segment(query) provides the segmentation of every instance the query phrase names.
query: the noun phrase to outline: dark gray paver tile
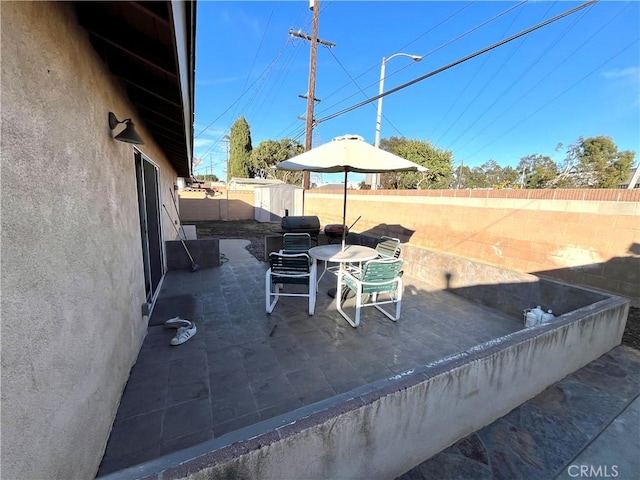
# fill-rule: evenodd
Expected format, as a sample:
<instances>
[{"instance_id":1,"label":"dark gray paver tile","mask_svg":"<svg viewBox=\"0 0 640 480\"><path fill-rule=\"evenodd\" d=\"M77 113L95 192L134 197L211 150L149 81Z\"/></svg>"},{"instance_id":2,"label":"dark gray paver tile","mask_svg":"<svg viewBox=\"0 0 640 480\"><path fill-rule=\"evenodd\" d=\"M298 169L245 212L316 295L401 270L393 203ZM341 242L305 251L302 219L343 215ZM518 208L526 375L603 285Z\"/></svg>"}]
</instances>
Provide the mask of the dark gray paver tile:
<instances>
[{"instance_id":1,"label":"dark gray paver tile","mask_svg":"<svg viewBox=\"0 0 640 480\"><path fill-rule=\"evenodd\" d=\"M211 390L212 395L217 395L241 386L245 386L249 384L248 376L247 375L242 364L237 365L233 363L228 370L222 370L218 372L211 372L209 378L210 392Z\"/></svg>"},{"instance_id":2,"label":"dark gray paver tile","mask_svg":"<svg viewBox=\"0 0 640 480\"><path fill-rule=\"evenodd\" d=\"M165 407L167 395L167 386L152 389L148 388L130 388L126 390L126 394L122 397L117 414L116 423L124 421L131 417L152 412L157 410L161 410Z\"/></svg>"},{"instance_id":3,"label":"dark gray paver tile","mask_svg":"<svg viewBox=\"0 0 640 480\"><path fill-rule=\"evenodd\" d=\"M166 442L176 438L192 434L201 430L212 429L213 424L212 419L211 404L209 398L205 398L186 402L167 408L163 422L162 441Z\"/></svg>"},{"instance_id":4,"label":"dark gray paver tile","mask_svg":"<svg viewBox=\"0 0 640 480\"><path fill-rule=\"evenodd\" d=\"M161 438L164 413L162 410L156 410L148 413L127 419L118 423L117 428L113 429L108 443L107 450L110 457L115 458L120 457L134 451L151 448L159 445Z\"/></svg>"},{"instance_id":5,"label":"dark gray paver tile","mask_svg":"<svg viewBox=\"0 0 640 480\"><path fill-rule=\"evenodd\" d=\"M166 399L166 405L169 407L189 401L201 399L209 399L209 384L208 380L169 386L167 390Z\"/></svg>"},{"instance_id":6,"label":"dark gray paver tile","mask_svg":"<svg viewBox=\"0 0 640 480\"><path fill-rule=\"evenodd\" d=\"M119 456L114 456L112 452L108 452L103 458L98 470L97 476L103 476L117 471L126 468L152 460L162 455L160 443L156 443L147 447L128 452Z\"/></svg>"},{"instance_id":7,"label":"dark gray paver tile","mask_svg":"<svg viewBox=\"0 0 640 480\"><path fill-rule=\"evenodd\" d=\"M343 358L336 358L335 361L319 365L319 368L322 372L327 380L332 386L341 383L350 378L359 378L359 374L348 361Z\"/></svg>"},{"instance_id":8,"label":"dark gray paver tile","mask_svg":"<svg viewBox=\"0 0 640 480\"><path fill-rule=\"evenodd\" d=\"M199 350L194 350L190 355L171 361L169 375L169 385L174 386L199 382L207 381L208 375L208 362L206 352Z\"/></svg>"},{"instance_id":9,"label":"dark gray paver tile","mask_svg":"<svg viewBox=\"0 0 640 480\"><path fill-rule=\"evenodd\" d=\"M310 368L309 369L299 370L289 373L285 376L293 387L296 394L300 395L325 389L332 389L324 374L318 367Z\"/></svg>"},{"instance_id":10,"label":"dark gray paver tile","mask_svg":"<svg viewBox=\"0 0 640 480\"><path fill-rule=\"evenodd\" d=\"M132 369L130 375L126 388L130 390L136 389L151 390L165 389L168 385L169 371L169 362L162 362L164 363L151 364L147 363L143 364L136 363Z\"/></svg>"},{"instance_id":11,"label":"dark gray paver tile","mask_svg":"<svg viewBox=\"0 0 640 480\"><path fill-rule=\"evenodd\" d=\"M262 420L266 420L285 413L290 412L294 410L303 406L302 402L295 398L290 398L268 407L259 411L261 421Z\"/></svg>"},{"instance_id":12,"label":"dark gray paver tile","mask_svg":"<svg viewBox=\"0 0 640 480\"><path fill-rule=\"evenodd\" d=\"M398 478L398 480L424 480L428 479L449 480L464 480L468 479L479 480L495 480L491 470L488 465L480 463L463 455L440 452L437 456L437 461L423 463Z\"/></svg>"},{"instance_id":13,"label":"dark gray paver tile","mask_svg":"<svg viewBox=\"0 0 640 480\"><path fill-rule=\"evenodd\" d=\"M286 375L282 374L268 378L264 378L258 381L251 383L251 390L259 411L272 406L284 400L295 398L295 393L291 385L288 380Z\"/></svg>"},{"instance_id":14,"label":"dark gray paver tile","mask_svg":"<svg viewBox=\"0 0 640 480\"><path fill-rule=\"evenodd\" d=\"M258 412L249 383L241 386L221 392L213 389L211 400L211 407L213 424L217 425L248 414L256 413Z\"/></svg>"}]
</instances>

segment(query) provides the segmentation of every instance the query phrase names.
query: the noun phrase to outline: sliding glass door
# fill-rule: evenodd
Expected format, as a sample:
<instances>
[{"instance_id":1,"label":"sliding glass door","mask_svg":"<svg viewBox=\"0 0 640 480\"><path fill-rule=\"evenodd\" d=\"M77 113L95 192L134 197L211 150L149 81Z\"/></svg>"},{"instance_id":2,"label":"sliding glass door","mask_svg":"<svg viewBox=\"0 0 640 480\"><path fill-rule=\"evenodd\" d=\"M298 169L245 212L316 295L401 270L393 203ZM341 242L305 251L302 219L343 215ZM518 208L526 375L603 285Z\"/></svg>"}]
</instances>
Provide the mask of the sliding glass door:
<instances>
[{"instance_id":1,"label":"sliding glass door","mask_svg":"<svg viewBox=\"0 0 640 480\"><path fill-rule=\"evenodd\" d=\"M164 266L160 217L159 178L159 169L139 152L136 151L135 156L135 169L136 173L141 239L144 267L146 296L148 304L152 302L164 273Z\"/></svg>"}]
</instances>

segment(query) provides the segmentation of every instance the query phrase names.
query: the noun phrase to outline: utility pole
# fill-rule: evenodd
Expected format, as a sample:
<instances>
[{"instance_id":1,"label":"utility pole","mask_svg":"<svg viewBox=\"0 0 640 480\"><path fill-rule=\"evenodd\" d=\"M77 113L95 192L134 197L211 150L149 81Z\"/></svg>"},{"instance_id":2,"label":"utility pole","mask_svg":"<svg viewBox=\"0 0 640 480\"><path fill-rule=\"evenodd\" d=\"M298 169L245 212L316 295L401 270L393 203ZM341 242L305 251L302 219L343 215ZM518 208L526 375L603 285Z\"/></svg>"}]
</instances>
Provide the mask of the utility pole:
<instances>
[{"instance_id":1,"label":"utility pole","mask_svg":"<svg viewBox=\"0 0 640 480\"><path fill-rule=\"evenodd\" d=\"M290 29L288 34L310 41L310 68L308 90L306 96L300 95L303 98L307 98L306 125L305 152L312 148L312 136L314 108L314 102L319 100L315 98L315 85L316 69L317 47L318 43L332 47L336 44L318 39L319 4L319 0L310 0L310 8L313 12L312 35L310 36L299 31L295 32ZM307 171L303 171L303 189L310 189L310 173Z\"/></svg>"},{"instance_id":2,"label":"utility pole","mask_svg":"<svg viewBox=\"0 0 640 480\"><path fill-rule=\"evenodd\" d=\"M226 186L228 192L230 176L229 167L229 156L230 138L228 135L224 135L222 139L222 140L226 145Z\"/></svg>"}]
</instances>

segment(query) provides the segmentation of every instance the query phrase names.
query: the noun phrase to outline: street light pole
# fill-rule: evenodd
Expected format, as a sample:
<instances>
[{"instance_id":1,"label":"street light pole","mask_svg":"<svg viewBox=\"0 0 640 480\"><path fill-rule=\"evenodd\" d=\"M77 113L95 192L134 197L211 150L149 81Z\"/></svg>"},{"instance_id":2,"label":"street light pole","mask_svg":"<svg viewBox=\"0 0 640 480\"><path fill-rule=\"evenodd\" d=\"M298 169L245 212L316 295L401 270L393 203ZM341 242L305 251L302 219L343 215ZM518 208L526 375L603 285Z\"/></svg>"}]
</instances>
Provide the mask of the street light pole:
<instances>
[{"instance_id":1,"label":"street light pole","mask_svg":"<svg viewBox=\"0 0 640 480\"><path fill-rule=\"evenodd\" d=\"M377 107L376 127L374 147L379 147L380 139L380 133L382 114L382 95L384 91L385 65L388 61L395 57L400 56L411 57L415 62L422 60L422 56L403 53L396 53L387 58L383 57L382 59L379 86L379 95ZM379 182L379 174L372 174L372 190L377 190Z\"/></svg>"}]
</instances>

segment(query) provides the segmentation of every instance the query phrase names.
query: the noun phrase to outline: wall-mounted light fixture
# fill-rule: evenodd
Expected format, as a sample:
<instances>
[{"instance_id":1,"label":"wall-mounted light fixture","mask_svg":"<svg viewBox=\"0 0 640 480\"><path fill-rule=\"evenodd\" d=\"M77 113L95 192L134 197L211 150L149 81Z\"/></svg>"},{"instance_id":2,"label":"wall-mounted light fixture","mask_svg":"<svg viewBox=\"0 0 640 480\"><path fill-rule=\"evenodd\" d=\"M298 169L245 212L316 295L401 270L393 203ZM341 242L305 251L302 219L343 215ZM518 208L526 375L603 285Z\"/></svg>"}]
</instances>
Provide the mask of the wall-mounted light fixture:
<instances>
[{"instance_id":1,"label":"wall-mounted light fixture","mask_svg":"<svg viewBox=\"0 0 640 480\"><path fill-rule=\"evenodd\" d=\"M134 125L131 119L126 119L120 122L113 113L109 111L108 118L109 126L111 130L114 130L118 124L125 123L125 128L119 134L114 137L115 139L126 143L137 144L143 145L145 143L140 137L135 130Z\"/></svg>"}]
</instances>

